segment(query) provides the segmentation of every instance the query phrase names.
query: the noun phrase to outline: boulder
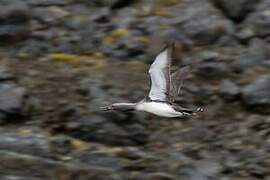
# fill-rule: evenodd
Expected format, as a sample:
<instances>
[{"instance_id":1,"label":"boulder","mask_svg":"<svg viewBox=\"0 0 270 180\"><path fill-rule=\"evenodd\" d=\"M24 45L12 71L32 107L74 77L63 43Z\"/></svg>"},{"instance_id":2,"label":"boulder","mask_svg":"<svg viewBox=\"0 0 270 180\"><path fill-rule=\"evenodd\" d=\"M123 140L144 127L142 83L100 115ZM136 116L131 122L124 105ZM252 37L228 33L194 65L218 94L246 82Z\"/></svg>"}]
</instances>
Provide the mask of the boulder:
<instances>
[{"instance_id":1,"label":"boulder","mask_svg":"<svg viewBox=\"0 0 270 180\"><path fill-rule=\"evenodd\" d=\"M12 175L14 177L30 177L35 180L57 179L74 179L78 179L85 180L89 179L102 180L118 180L122 179L118 176L114 177L113 171L104 168L90 167L83 165L84 164L77 165L51 160L34 156L27 155L6 151L0 150L0 161L3 163L0 163L0 174L8 177Z\"/></svg>"},{"instance_id":2,"label":"boulder","mask_svg":"<svg viewBox=\"0 0 270 180\"><path fill-rule=\"evenodd\" d=\"M20 120L21 116L22 118L24 114L24 110L26 110L27 94L26 89L22 87L20 87L12 83L3 83L1 84L0 85L0 114L1 114L3 118L1 120L9 123L13 121Z\"/></svg>"},{"instance_id":3,"label":"boulder","mask_svg":"<svg viewBox=\"0 0 270 180\"><path fill-rule=\"evenodd\" d=\"M244 102L246 105L259 111L265 113L269 113L270 111L270 76L268 75L266 75L259 78L255 81L249 84L245 87L243 89L242 94Z\"/></svg>"},{"instance_id":4,"label":"boulder","mask_svg":"<svg viewBox=\"0 0 270 180\"><path fill-rule=\"evenodd\" d=\"M30 19L31 17L29 13L29 8L26 4L19 1L15 2L11 1L12 2L0 3L0 10L1 8L0 17L0 33L1 43L2 45L6 45L12 42L20 41L21 40L27 38L30 33Z\"/></svg>"},{"instance_id":5,"label":"boulder","mask_svg":"<svg viewBox=\"0 0 270 180\"><path fill-rule=\"evenodd\" d=\"M62 6L70 4L73 1L71 0L26 0L27 3L32 6Z\"/></svg>"},{"instance_id":6,"label":"boulder","mask_svg":"<svg viewBox=\"0 0 270 180\"><path fill-rule=\"evenodd\" d=\"M270 54L269 52L270 48L267 46L269 46L266 42L261 39L260 39L255 38L250 41L248 48L241 51L239 52L241 52L238 59L232 65L235 71L242 72L251 68L255 66L261 65L268 60L269 57L270 59Z\"/></svg>"},{"instance_id":7,"label":"boulder","mask_svg":"<svg viewBox=\"0 0 270 180\"><path fill-rule=\"evenodd\" d=\"M131 136L128 131L126 131L122 128L113 122L101 116L93 115L95 116L90 116L82 117L75 122L71 122L67 124L66 131L65 133L73 137L87 141L101 142L101 143L113 145L133 145L137 143L133 140L132 140Z\"/></svg>"},{"instance_id":8,"label":"boulder","mask_svg":"<svg viewBox=\"0 0 270 180\"><path fill-rule=\"evenodd\" d=\"M224 77L227 73L228 75L229 70L228 69L227 64L226 64L222 62L205 62L207 63L203 63L199 65L198 66L196 71L196 75L197 74L201 77L214 79L218 79Z\"/></svg>"},{"instance_id":9,"label":"boulder","mask_svg":"<svg viewBox=\"0 0 270 180\"><path fill-rule=\"evenodd\" d=\"M46 133L42 133L35 131L30 130L32 129L26 128L23 128L19 129L13 129L12 132L1 132L0 135L0 149L2 150L6 150L14 152L22 153L32 155L47 157L51 156L48 138Z\"/></svg>"},{"instance_id":10,"label":"boulder","mask_svg":"<svg viewBox=\"0 0 270 180\"><path fill-rule=\"evenodd\" d=\"M229 101L232 100L236 100L240 95L240 89L233 81L229 80L223 80L221 83L219 90L219 91L221 95L224 99Z\"/></svg>"},{"instance_id":11,"label":"boulder","mask_svg":"<svg viewBox=\"0 0 270 180\"><path fill-rule=\"evenodd\" d=\"M224 12L227 16L235 21L240 21L245 18L248 13L253 10L255 5L260 1L256 0L212 0L214 4Z\"/></svg>"},{"instance_id":12,"label":"boulder","mask_svg":"<svg viewBox=\"0 0 270 180\"><path fill-rule=\"evenodd\" d=\"M257 6L254 11L254 12L251 13L244 22L244 26L242 27L245 29L250 29L255 36L262 37L266 38L264 37L270 36L270 11L269 13L270 5L270 0L262 0Z\"/></svg>"},{"instance_id":13,"label":"boulder","mask_svg":"<svg viewBox=\"0 0 270 180\"><path fill-rule=\"evenodd\" d=\"M182 34L186 36L190 39L196 44L210 44L214 42L224 35L230 34L234 32L234 27L232 23L228 20L222 16L222 15L209 1L205 0L199 0L201 1L193 0L183 0L178 5L171 8L170 11L175 16L170 20L170 24L174 26L178 30L180 34Z\"/></svg>"}]
</instances>

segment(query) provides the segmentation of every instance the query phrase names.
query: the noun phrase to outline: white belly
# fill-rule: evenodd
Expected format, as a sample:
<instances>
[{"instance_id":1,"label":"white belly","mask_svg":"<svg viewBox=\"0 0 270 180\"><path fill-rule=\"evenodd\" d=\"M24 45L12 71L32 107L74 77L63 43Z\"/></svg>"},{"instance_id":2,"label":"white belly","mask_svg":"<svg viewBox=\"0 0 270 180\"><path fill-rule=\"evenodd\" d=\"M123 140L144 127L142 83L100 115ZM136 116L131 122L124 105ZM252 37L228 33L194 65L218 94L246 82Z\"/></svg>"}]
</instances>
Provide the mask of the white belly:
<instances>
[{"instance_id":1,"label":"white belly","mask_svg":"<svg viewBox=\"0 0 270 180\"><path fill-rule=\"evenodd\" d=\"M168 117L179 117L183 115L181 112L179 112L175 111L172 107L165 103L153 102L146 102L137 105L137 110L152 113L159 116Z\"/></svg>"}]
</instances>

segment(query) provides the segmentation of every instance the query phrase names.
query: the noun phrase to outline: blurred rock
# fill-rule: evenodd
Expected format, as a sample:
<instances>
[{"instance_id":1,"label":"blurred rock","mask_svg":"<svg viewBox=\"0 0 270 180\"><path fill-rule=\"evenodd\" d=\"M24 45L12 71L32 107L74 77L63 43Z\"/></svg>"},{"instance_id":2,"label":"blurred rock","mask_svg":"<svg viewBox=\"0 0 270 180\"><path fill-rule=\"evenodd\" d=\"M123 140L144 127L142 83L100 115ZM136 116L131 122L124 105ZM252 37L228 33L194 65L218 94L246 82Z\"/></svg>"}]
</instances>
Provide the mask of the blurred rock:
<instances>
[{"instance_id":1,"label":"blurred rock","mask_svg":"<svg viewBox=\"0 0 270 180\"><path fill-rule=\"evenodd\" d=\"M85 2L90 5L103 6L109 6L111 8L115 9L124 7L129 5L134 2L136 2L136 0L93 0L95 1Z\"/></svg>"},{"instance_id":2,"label":"blurred rock","mask_svg":"<svg viewBox=\"0 0 270 180\"><path fill-rule=\"evenodd\" d=\"M181 33L188 37L196 44L210 44L218 40L221 36L233 33L234 29L233 24L222 16L217 9L216 10L209 1L205 0L198 1L196 0L185 0L173 7L169 10L174 14L175 18L170 19L172 25L178 29Z\"/></svg>"},{"instance_id":3,"label":"blurred rock","mask_svg":"<svg viewBox=\"0 0 270 180\"><path fill-rule=\"evenodd\" d=\"M69 4L73 1L71 0L24 0L28 3L33 6L61 6Z\"/></svg>"},{"instance_id":4,"label":"blurred rock","mask_svg":"<svg viewBox=\"0 0 270 180\"><path fill-rule=\"evenodd\" d=\"M53 153L60 154L68 154L72 149L71 138L68 137L63 135L59 135L55 136L51 138L50 137L50 141L49 143L50 149Z\"/></svg>"},{"instance_id":5,"label":"blurred rock","mask_svg":"<svg viewBox=\"0 0 270 180\"><path fill-rule=\"evenodd\" d=\"M173 176L169 174L162 172L154 172L152 173L142 174L135 178L128 179L131 180L173 180L177 179Z\"/></svg>"},{"instance_id":6,"label":"blurred rock","mask_svg":"<svg viewBox=\"0 0 270 180\"><path fill-rule=\"evenodd\" d=\"M189 179L196 180L209 180L211 179L207 176L198 171L195 170L191 168L180 168L178 173L180 178L180 179L185 180L191 180Z\"/></svg>"},{"instance_id":7,"label":"blurred rock","mask_svg":"<svg viewBox=\"0 0 270 180\"><path fill-rule=\"evenodd\" d=\"M104 46L103 50L107 56L108 55L114 57L118 59L125 60L128 58L135 57L144 53L146 48L145 44L142 41L141 43L138 37L137 39L135 34L134 36L131 31L130 33L131 34L126 36L118 39L112 44Z\"/></svg>"},{"instance_id":8,"label":"blurred rock","mask_svg":"<svg viewBox=\"0 0 270 180\"><path fill-rule=\"evenodd\" d=\"M126 159L135 160L140 159L148 157L147 156L146 152L143 151L136 147L124 147L126 148L121 148L121 150L116 153L119 157L126 158Z\"/></svg>"},{"instance_id":9,"label":"blurred rock","mask_svg":"<svg viewBox=\"0 0 270 180\"><path fill-rule=\"evenodd\" d=\"M115 171L119 170L127 165L127 161L124 160L126 159L122 159L115 156L108 151L109 152L102 152L102 149L101 152L88 152L76 153L76 157L82 161L84 163L88 165L98 167L107 168L111 169Z\"/></svg>"},{"instance_id":10,"label":"blurred rock","mask_svg":"<svg viewBox=\"0 0 270 180\"><path fill-rule=\"evenodd\" d=\"M6 45L11 42L14 42L25 39L30 33L30 15L28 6L23 3L19 1L13 2L15 1L10 1L12 2L7 2L2 4L0 3L1 12L0 13L0 33L1 43L2 45Z\"/></svg>"},{"instance_id":11,"label":"blurred rock","mask_svg":"<svg viewBox=\"0 0 270 180\"><path fill-rule=\"evenodd\" d=\"M268 47L269 45L261 39L252 39L250 42L249 47L241 53L239 59L234 63L233 64L233 68L237 71L242 72L257 65L259 65L263 64L264 61L268 60L269 57L270 59L269 47Z\"/></svg>"},{"instance_id":12,"label":"blurred rock","mask_svg":"<svg viewBox=\"0 0 270 180\"><path fill-rule=\"evenodd\" d=\"M35 177L25 176L20 176L6 175L0 175L0 179L3 180L15 180L13 179L18 180L45 180L42 178Z\"/></svg>"},{"instance_id":13,"label":"blurred rock","mask_svg":"<svg viewBox=\"0 0 270 180\"><path fill-rule=\"evenodd\" d=\"M52 48L50 43L46 41L42 40L28 39L28 40L21 42L18 46L18 50L15 50L13 48L13 52L15 51L15 53L20 54L25 54L30 56L31 57L38 57L43 55L45 50L47 53L49 49L50 50Z\"/></svg>"},{"instance_id":14,"label":"blurred rock","mask_svg":"<svg viewBox=\"0 0 270 180\"><path fill-rule=\"evenodd\" d=\"M70 122L67 126L67 134L77 138L80 139L87 141L92 141L101 142L106 144L117 145L132 145L137 144L132 139L129 133L109 120L104 118L105 117L97 116L91 116L89 117L83 117L79 119L76 120L76 122Z\"/></svg>"},{"instance_id":15,"label":"blurred rock","mask_svg":"<svg viewBox=\"0 0 270 180\"><path fill-rule=\"evenodd\" d=\"M138 123L134 124L127 125L123 128L128 132L129 132L129 135L132 140L136 142L136 144L143 145L147 143L148 139L149 132L146 130L144 126Z\"/></svg>"},{"instance_id":16,"label":"blurred rock","mask_svg":"<svg viewBox=\"0 0 270 180\"><path fill-rule=\"evenodd\" d=\"M110 13L111 13L109 9L107 8L101 8L103 9L98 9L100 10L95 13L96 14L91 15L90 19L95 22L100 23L107 23L109 22L111 17L110 18Z\"/></svg>"},{"instance_id":17,"label":"blurred rock","mask_svg":"<svg viewBox=\"0 0 270 180\"><path fill-rule=\"evenodd\" d=\"M206 62L208 63L203 63L199 65L198 66L196 70L196 74L197 74L201 77L215 79L220 79L224 77L228 74L229 70L228 69L227 64L226 64L222 62Z\"/></svg>"},{"instance_id":18,"label":"blurred rock","mask_svg":"<svg viewBox=\"0 0 270 180\"><path fill-rule=\"evenodd\" d=\"M0 68L0 82L14 79L14 77L8 70L5 66L1 65Z\"/></svg>"},{"instance_id":19,"label":"blurred rock","mask_svg":"<svg viewBox=\"0 0 270 180\"><path fill-rule=\"evenodd\" d=\"M50 6L52 7L43 7L35 8L33 14L34 14L33 17L39 21L48 25L56 25L60 20L69 15L69 12L65 10L62 8L54 6Z\"/></svg>"},{"instance_id":20,"label":"blurred rock","mask_svg":"<svg viewBox=\"0 0 270 180\"><path fill-rule=\"evenodd\" d=\"M239 96L240 98L240 89L233 81L229 80L223 80L220 86L220 90L219 91L222 97L225 99L230 101L231 100L236 100Z\"/></svg>"},{"instance_id":21,"label":"blurred rock","mask_svg":"<svg viewBox=\"0 0 270 180\"><path fill-rule=\"evenodd\" d=\"M248 41L249 40L254 37L255 37L255 32L249 27L250 28L244 27L246 28L242 29L238 32L237 31L236 37L240 40L244 42Z\"/></svg>"},{"instance_id":22,"label":"blurred rock","mask_svg":"<svg viewBox=\"0 0 270 180\"><path fill-rule=\"evenodd\" d=\"M270 35L270 15L269 11L270 7L270 1L268 0L261 0L255 9L247 18L244 23L244 24L243 28L247 28L252 30L254 34L258 37L265 37Z\"/></svg>"},{"instance_id":23,"label":"blurred rock","mask_svg":"<svg viewBox=\"0 0 270 180\"><path fill-rule=\"evenodd\" d=\"M87 79L83 79L80 83L80 87L78 89L78 93L82 94L80 95L88 96L92 99L95 99L104 98L106 95L103 88L102 87L102 82L101 82L97 80Z\"/></svg>"},{"instance_id":24,"label":"blurred rock","mask_svg":"<svg viewBox=\"0 0 270 180\"><path fill-rule=\"evenodd\" d=\"M13 152L22 153L31 155L35 155L45 157L49 157L53 154L50 153L50 149L48 140L47 135L46 133L37 133L37 131L30 129L26 128L22 128L20 129L13 129L14 132L0 132L0 149L3 150L7 150Z\"/></svg>"},{"instance_id":25,"label":"blurred rock","mask_svg":"<svg viewBox=\"0 0 270 180\"><path fill-rule=\"evenodd\" d=\"M254 6L260 1L254 0L212 0L217 7L222 9L227 16L228 16L237 22L243 20L248 13L253 10Z\"/></svg>"},{"instance_id":26,"label":"blurred rock","mask_svg":"<svg viewBox=\"0 0 270 180\"><path fill-rule=\"evenodd\" d=\"M204 62L219 61L220 59L220 55L221 57L220 53L212 51L202 51L204 52L200 52L198 56L199 61Z\"/></svg>"},{"instance_id":27,"label":"blurred rock","mask_svg":"<svg viewBox=\"0 0 270 180\"><path fill-rule=\"evenodd\" d=\"M109 170L95 167L90 167L82 165L83 164L77 165L69 164L46 159L38 157L21 154L5 151L0 151L0 161L5 163L0 163L0 171L1 175L14 176L30 177L34 177L38 179L74 179L75 176L77 180L78 179L86 180L88 179L105 180L119 180L122 179L118 176L119 178L114 177L113 172Z\"/></svg>"},{"instance_id":28,"label":"blurred rock","mask_svg":"<svg viewBox=\"0 0 270 180\"><path fill-rule=\"evenodd\" d=\"M270 111L270 79L269 75L268 75L260 77L258 80L257 80L244 87L242 94L245 104L263 113L269 113Z\"/></svg>"},{"instance_id":29,"label":"blurred rock","mask_svg":"<svg viewBox=\"0 0 270 180\"><path fill-rule=\"evenodd\" d=\"M222 170L222 166L221 165L219 162L215 162L214 160L200 160L202 161L197 161L196 164L196 169L203 174L208 177L212 177L213 178L217 176Z\"/></svg>"},{"instance_id":30,"label":"blurred rock","mask_svg":"<svg viewBox=\"0 0 270 180\"><path fill-rule=\"evenodd\" d=\"M10 83L5 83L7 84L0 84L0 109L1 113L4 117L5 118L1 120L10 123L13 121L20 119L23 115L24 111L26 107L26 103L27 97L26 89L19 87L14 84Z\"/></svg>"}]
</instances>

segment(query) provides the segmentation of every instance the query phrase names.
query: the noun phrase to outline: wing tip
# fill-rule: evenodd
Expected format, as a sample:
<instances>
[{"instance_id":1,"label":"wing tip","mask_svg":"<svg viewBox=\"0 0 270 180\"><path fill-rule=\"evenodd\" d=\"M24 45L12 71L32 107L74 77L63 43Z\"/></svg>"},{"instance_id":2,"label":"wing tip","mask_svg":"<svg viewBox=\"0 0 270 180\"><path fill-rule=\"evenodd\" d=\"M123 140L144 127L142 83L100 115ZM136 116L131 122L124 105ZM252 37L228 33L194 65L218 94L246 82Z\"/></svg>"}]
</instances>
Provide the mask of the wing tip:
<instances>
[{"instance_id":1,"label":"wing tip","mask_svg":"<svg viewBox=\"0 0 270 180\"><path fill-rule=\"evenodd\" d=\"M175 43L176 45L175 41L167 41L169 42L165 42L163 46L159 52L156 54L159 54L166 50L167 49L171 49L172 52L175 47Z\"/></svg>"}]
</instances>

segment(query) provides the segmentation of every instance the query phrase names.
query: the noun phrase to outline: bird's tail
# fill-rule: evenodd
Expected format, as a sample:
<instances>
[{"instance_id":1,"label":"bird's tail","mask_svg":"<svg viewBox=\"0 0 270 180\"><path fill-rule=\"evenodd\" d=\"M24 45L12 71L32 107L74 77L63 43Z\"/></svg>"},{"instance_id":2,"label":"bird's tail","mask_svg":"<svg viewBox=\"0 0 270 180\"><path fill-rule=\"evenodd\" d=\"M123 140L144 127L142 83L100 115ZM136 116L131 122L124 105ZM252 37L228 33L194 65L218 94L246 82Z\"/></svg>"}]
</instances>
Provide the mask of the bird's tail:
<instances>
[{"instance_id":1,"label":"bird's tail","mask_svg":"<svg viewBox=\"0 0 270 180\"><path fill-rule=\"evenodd\" d=\"M205 110L203 108L199 107L194 111L197 112L203 112Z\"/></svg>"}]
</instances>

